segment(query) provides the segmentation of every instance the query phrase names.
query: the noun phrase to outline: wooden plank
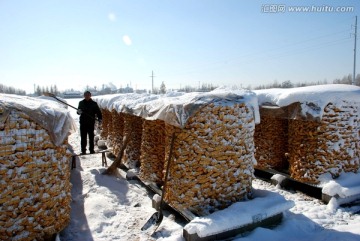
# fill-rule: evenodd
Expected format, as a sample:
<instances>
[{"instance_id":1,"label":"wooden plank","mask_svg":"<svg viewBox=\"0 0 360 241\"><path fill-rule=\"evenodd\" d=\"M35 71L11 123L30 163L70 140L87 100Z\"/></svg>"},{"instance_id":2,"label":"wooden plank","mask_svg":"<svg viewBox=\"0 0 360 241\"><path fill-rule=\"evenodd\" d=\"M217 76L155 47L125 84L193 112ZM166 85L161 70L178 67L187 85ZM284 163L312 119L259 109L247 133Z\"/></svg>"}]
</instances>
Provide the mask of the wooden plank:
<instances>
[{"instance_id":1,"label":"wooden plank","mask_svg":"<svg viewBox=\"0 0 360 241\"><path fill-rule=\"evenodd\" d=\"M102 165L103 167L107 167L108 165L107 166L107 161L106 157L105 152L101 152L102 154Z\"/></svg>"},{"instance_id":2,"label":"wooden plank","mask_svg":"<svg viewBox=\"0 0 360 241\"><path fill-rule=\"evenodd\" d=\"M323 193L322 196L322 201L326 203L329 203L332 198L335 198L338 205L343 206L350 206L355 203L356 205L358 201L359 203L360 201L360 192L359 194L355 194L350 196L343 197L339 197L339 195L331 196L328 195Z\"/></svg>"},{"instance_id":3,"label":"wooden plank","mask_svg":"<svg viewBox=\"0 0 360 241\"><path fill-rule=\"evenodd\" d=\"M149 184L143 183L146 185L157 194L161 196L162 194L162 190L159 188L158 187L155 183L147 183Z\"/></svg>"},{"instance_id":4,"label":"wooden plank","mask_svg":"<svg viewBox=\"0 0 360 241\"><path fill-rule=\"evenodd\" d=\"M76 167L76 157L87 155L102 154L102 166L108 167L107 166L107 160L105 154L105 153L110 152L113 150L111 149L104 149L106 150L101 150L94 153L78 154L74 154L72 155L71 164L71 169L75 169Z\"/></svg>"},{"instance_id":5,"label":"wooden plank","mask_svg":"<svg viewBox=\"0 0 360 241\"><path fill-rule=\"evenodd\" d=\"M183 210L178 209L172 205L165 202L164 203L165 205L169 207L175 211L188 221L194 220L193 219L197 216L187 209L181 209ZM162 195L162 191L155 183L151 182L147 182L143 180L138 176L137 176L139 181L141 181L144 185L155 193L161 196Z\"/></svg>"},{"instance_id":6,"label":"wooden plank","mask_svg":"<svg viewBox=\"0 0 360 241\"><path fill-rule=\"evenodd\" d=\"M82 156L91 155L105 153L112 151L109 149L107 149L105 150L96 151L95 153L84 153L86 154L78 153L78 154L76 153L71 156L73 156L77 157L78 156Z\"/></svg>"},{"instance_id":7,"label":"wooden plank","mask_svg":"<svg viewBox=\"0 0 360 241\"><path fill-rule=\"evenodd\" d=\"M179 211L182 216L187 220L190 221L197 217L196 215L187 209L182 209L184 210Z\"/></svg>"},{"instance_id":8,"label":"wooden plank","mask_svg":"<svg viewBox=\"0 0 360 241\"><path fill-rule=\"evenodd\" d=\"M289 176L288 174L284 173L271 169L262 170L258 169L255 169L255 173L254 173L257 178L264 180L266 180L276 185L278 184L283 188L289 190L291 189L294 190L300 191L304 193L309 196L313 197L317 199L322 200L322 188L312 184L304 183L297 181ZM280 183L274 183L274 182L271 178L274 174L278 174L283 176L286 178Z\"/></svg>"},{"instance_id":9,"label":"wooden plank","mask_svg":"<svg viewBox=\"0 0 360 241\"><path fill-rule=\"evenodd\" d=\"M280 213L275 215L271 217L269 217L257 222L253 222L243 226L230 230L225 230L222 232L204 237L199 237L198 234L189 234L184 228L183 231L183 237L184 237L186 241L205 241L226 240L233 240L229 238L231 238L243 233L252 231L253 230L258 227L273 227L277 225L282 221L283 214L282 212Z\"/></svg>"},{"instance_id":10,"label":"wooden plank","mask_svg":"<svg viewBox=\"0 0 360 241\"><path fill-rule=\"evenodd\" d=\"M71 169L75 169L76 167L76 156L72 156Z\"/></svg>"},{"instance_id":11,"label":"wooden plank","mask_svg":"<svg viewBox=\"0 0 360 241\"><path fill-rule=\"evenodd\" d=\"M288 174L284 173L271 169L262 170L258 169L255 169L255 176L260 179L270 182L275 185L279 184L283 188L289 190L295 190L300 191L305 194L309 196L313 197L322 201L327 205L333 197L336 198L338 203L342 205L350 203L360 198L360 192L359 194L341 198L337 195L333 196L328 195L322 192L322 187L313 184L305 183L297 181L289 176ZM286 178L280 183L278 183L270 178L276 174L282 175Z\"/></svg>"}]
</instances>

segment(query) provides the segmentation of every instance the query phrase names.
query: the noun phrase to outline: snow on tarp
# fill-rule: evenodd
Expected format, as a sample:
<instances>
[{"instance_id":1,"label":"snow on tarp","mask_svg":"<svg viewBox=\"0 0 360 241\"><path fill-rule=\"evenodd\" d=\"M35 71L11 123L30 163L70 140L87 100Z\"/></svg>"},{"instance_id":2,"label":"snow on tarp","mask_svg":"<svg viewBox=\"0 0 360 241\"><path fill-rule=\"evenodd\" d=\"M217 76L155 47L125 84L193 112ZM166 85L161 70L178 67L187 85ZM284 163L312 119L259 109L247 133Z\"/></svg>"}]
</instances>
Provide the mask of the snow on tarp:
<instances>
[{"instance_id":1,"label":"snow on tarp","mask_svg":"<svg viewBox=\"0 0 360 241\"><path fill-rule=\"evenodd\" d=\"M48 99L36 98L24 96L4 94L0 94L0 108L6 111L0 115L0 121L4 122L11 109L16 109L25 113L34 121L42 127L47 130L54 144L57 146L61 145L67 136L71 133L76 132L76 124L71 116L69 111L65 108L63 104L60 104L54 101L49 101Z\"/></svg>"},{"instance_id":2,"label":"snow on tarp","mask_svg":"<svg viewBox=\"0 0 360 241\"><path fill-rule=\"evenodd\" d=\"M360 87L352 85L338 84L330 84L326 85L322 85L283 89L277 88L271 89L257 90L253 91L257 94L259 105L275 105L281 107L289 106L294 103L300 103L302 116L307 116L308 114L316 118L322 118L324 108L330 103L337 104L343 101L356 102L360 103Z\"/></svg>"},{"instance_id":3,"label":"snow on tarp","mask_svg":"<svg viewBox=\"0 0 360 241\"><path fill-rule=\"evenodd\" d=\"M65 104L60 102L54 98L49 96L44 96L44 95L42 96L38 96L34 98L39 99L41 99L55 102L60 107L67 109L68 107L69 106ZM55 97L58 99L66 103L68 102L64 99L60 97Z\"/></svg>"},{"instance_id":4,"label":"snow on tarp","mask_svg":"<svg viewBox=\"0 0 360 241\"><path fill-rule=\"evenodd\" d=\"M140 94L128 93L130 94L113 94L101 96L93 96L92 99L97 102L98 106L103 109L107 109L111 112L114 108L113 103L117 101L121 101L123 99L130 97L131 95L140 96Z\"/></svg>"},{"instance_id":5,"label":"snow on tarp","mask_svg":"<svg viewBox=\"0 0 360 241\"><path fill-rule=\"evenodd\" d=\"M255 199L235 203L223 210L215 212L205 217L196 217L183 228L190 234L196 234L200 237L205 237L242 227L246 225L261 221L267 218L272 217L285 211L295 206L294 201L289 201L279 194L270 191L253 189Z\"/></svg>"},{"instance_id":6,"label":"snow on tarp","mask_svg":"<svg viewBox=\"0 0 360 241\"><path fill-rule=\"evenodd\" d=\"M255 123L259 123L260 119L256 94L248 90L222 87L209 92L203 93L195 92L190 93L174 92L170 92L164 95L140 94L120 94L108 96L100 96L94 97L94 100L98 102L100 108L104 108L110 110L110 111L114 109L122 113L126 113L138 116L148 120L162 120L169 124L182 128L185 126L188 119L204 106L214 102L226 104L221 100L225 100L233 104L246 102L254 112Z\"/></svg>"}]
</instances>

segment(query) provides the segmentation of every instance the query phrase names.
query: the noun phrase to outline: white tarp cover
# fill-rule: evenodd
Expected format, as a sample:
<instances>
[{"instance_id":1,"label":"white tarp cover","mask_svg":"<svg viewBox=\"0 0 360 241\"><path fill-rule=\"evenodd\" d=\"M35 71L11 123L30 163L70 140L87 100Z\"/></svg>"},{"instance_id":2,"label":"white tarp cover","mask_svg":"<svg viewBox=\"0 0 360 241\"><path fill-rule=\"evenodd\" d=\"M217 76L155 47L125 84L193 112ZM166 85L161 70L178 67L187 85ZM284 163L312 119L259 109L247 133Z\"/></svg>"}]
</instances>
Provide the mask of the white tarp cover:
<instances>
[{"instance_id":1,"label":"white tarp cover","mask_svg":"<svg viewBox=\"0 0 360 241\"><path fill-rule=\"evenodd\" d=\"M271 106L286 107L295 103L300 103L299 108L296 108L290 111L292 113L286 113L286 118L295 119L300 115L304 117L310 117L321 119L325 108L329 103L333 103L335 105L341 105L343 100L359 105L360 101L360 87L358 86L341 84L329 84L327 85L320 85L303 87L293 88L278 88L259 90L255 90L258 100L260 106Z\"/></svg>"},{"instance_id":2,"label":"white tarp cover","mask_svg":"<svg viewBox=\"0 0 360 241\"><path fill-rule=\"evenodd\" d=\"M107 109L111 111L115 109L117 112L130 114L141 117L148 120L162 120L171 125L183 128L188 120L203 107L211 103L216 103L220 105L233 105L237 103L245 103L253 110L256 123L260 120L259 116L257 99L255 93L248 90L232 88L222 87L209 92L204 93L194 92L190 93L176 92L171 92L164 95L140 94L119 94L104 96L97 96L93 98L98 103L100 108Z\"/></svg>"},{"instance_id":3,"label":"white tarp cover","mask_svg":"<svg viewBox=\"0 0 360 241\"><path fill-rule=\"evenodd\" d=\"M5 122L11 109L15 109L23 112L28 115L31 119L38 124L43 128L47 130L54 144L58 146L62 144L69 134L76 132L76 124L70 113L64 105L55 101L51 101L45 98L36 98L24 96L5 94L0 94L0 119L1 123Z\"/></svg>"}]
</instances>

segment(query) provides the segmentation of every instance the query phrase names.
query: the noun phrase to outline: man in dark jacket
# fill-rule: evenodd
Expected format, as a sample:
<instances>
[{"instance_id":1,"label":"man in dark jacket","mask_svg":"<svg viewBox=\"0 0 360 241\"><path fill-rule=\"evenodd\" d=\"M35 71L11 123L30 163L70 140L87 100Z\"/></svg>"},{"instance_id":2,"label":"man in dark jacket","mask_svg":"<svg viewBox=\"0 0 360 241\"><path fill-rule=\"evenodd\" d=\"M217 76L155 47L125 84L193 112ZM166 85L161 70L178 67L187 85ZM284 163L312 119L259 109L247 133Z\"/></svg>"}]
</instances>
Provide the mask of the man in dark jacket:
<instances>
[{"instance_id":1,"label":"man in dark jacket","mask_svg":"<svg viewBox=\"0 0 360 241\"><path fill-rule=\"evenodd\" d=\"M100 109L98 105L95 101L93 101L91 97L91 93L87 90L84 94L84 98L83 100L79 102L77 114L81 115L80 116L80 124L81 146L81 152L82 154L86 154L87 139L87 134L89 137L89 150L91 154L95 153L94 148L94 136L95 120L96 120L95 116L97 116L97 118L101 125L102 117L102 115Z\"/></svg>"}]
</instances>

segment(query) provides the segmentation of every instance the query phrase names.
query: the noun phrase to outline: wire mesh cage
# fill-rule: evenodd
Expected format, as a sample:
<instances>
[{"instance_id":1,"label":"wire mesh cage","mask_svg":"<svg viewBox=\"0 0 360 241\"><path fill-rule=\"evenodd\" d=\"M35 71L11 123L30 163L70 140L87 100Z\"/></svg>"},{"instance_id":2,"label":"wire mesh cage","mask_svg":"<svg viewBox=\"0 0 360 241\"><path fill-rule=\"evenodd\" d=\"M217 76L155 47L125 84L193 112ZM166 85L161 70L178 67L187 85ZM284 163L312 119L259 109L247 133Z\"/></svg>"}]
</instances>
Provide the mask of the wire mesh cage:
<instances>
[{"instance_id":1,"label":"wire mesh cage","mask_svg":"<svg viewBox=\"0 0 360 241\"><path fill-rule=\"evenodd\" d=\"M68 150L67 139L62 145L55 146L47 130L37 123L32 120L29 116L20 110L14 109L6 109L2 108L0 112L0 184L1 191L0 196L0 240L29 240L42 239L45 237L50 236L62 230L68 223L70 219L70 212L71 192L69 159L71 154Z\"/></svg>"}]
</instances>

